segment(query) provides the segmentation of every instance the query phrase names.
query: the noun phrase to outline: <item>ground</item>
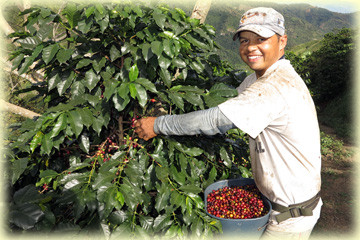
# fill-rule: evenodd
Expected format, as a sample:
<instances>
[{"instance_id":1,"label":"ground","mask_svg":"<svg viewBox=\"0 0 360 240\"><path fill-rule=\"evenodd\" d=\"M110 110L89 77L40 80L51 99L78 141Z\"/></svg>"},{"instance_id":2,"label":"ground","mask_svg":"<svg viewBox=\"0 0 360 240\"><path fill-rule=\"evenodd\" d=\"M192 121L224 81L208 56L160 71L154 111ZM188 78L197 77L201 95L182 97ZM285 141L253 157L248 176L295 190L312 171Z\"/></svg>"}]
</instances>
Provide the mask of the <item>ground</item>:
<instances>
[{"instance_id":1,"label":"ground","mask_svg":"<svg viewBox=\"0 0 360 240\"><path fill-rule=\"evenodd\" d=\"M340 139L344 141L344 147L345 151L352 154L344 155L345 157L340 160L334 160L333 156L329 155L322 158L322 185L321 194L324 203L322 209L321 216L313 231L311 238L316 239L322 237L340 239L338 238L348 239L354 237L356 234L356 210L357 205L355 201L357 191L356 172L356 168L355 159L357 159L356 148L353 143L349 143L346 139ZM339 139L329 127L321 126L322 131L338 139Z\"/></svg>"}]
</instances>

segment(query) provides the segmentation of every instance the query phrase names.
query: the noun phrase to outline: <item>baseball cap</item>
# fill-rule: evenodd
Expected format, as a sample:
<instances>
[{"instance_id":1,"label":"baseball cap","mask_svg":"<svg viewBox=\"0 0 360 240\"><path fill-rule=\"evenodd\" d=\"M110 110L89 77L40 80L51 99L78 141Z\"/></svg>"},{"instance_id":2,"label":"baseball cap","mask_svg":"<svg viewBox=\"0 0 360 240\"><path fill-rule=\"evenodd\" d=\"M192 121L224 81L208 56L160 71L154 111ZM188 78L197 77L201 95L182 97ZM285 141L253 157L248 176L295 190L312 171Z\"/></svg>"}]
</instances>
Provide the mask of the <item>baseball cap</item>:
<instances>
[{"instance_id":1,"label":"baseball cap","mask_svg":"<svg viewBox=\"0 0 360 240\"><path fill-rule=\"evenodd\" d=\"M259 7L255 8L249 10L242 15L240 22L239 27L233 37L234 42L238 38L241 31L250 31L255 33L263 37L268 38L272 36L276 33L282 36L285 34L284 17L278 12L272 8Z\"/></svg>"}]
</instances>

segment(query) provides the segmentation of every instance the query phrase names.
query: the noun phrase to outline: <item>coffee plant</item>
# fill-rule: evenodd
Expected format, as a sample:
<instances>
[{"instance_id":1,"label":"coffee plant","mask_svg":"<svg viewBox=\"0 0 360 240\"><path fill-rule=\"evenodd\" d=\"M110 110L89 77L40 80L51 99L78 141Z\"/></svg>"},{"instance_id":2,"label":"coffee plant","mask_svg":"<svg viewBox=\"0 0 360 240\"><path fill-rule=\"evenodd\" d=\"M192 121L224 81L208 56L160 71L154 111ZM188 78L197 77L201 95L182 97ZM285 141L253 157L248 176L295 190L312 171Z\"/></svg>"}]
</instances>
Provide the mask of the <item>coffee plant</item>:
<instances>
[{"instance_id":1,"label":"coffee plant","mask_svg":"<svg viewBox=\"0 0 360 240\"><path fill-rule=\"evenodd\" d=\"M139 140L133 130L133 121L140 117L167 114L179 114L215 106L229 98L237 95L235 88L245 77L245 73L234 70L216 55L217 46L213 39L215 34L214 28L189 17L180 8L170 9L165 6L150 6L131 4L87 4L68 3L64 9L57 12L45 7L31 7L20 14L28 16L23 29L10 35L17 47L10 56L14 68L21 74L36 70L42 70L46 77L44 81L22 90L21 94L36 90L47 108L38 119L29 119L12 127L9 133L6 155L9 165L8 194L9 198L8 229L13 232L50 232L103 233L108 239L126 235L151 237L160 235L168 238L185 237L190 235L209 236L221 232L221 223L207 215L204 208L203 193L207 186L217 180L242 176L251 177L245 138L243 133L236 129L223 136L158 136L150 141Z\"/></svg>"}]
</instances>

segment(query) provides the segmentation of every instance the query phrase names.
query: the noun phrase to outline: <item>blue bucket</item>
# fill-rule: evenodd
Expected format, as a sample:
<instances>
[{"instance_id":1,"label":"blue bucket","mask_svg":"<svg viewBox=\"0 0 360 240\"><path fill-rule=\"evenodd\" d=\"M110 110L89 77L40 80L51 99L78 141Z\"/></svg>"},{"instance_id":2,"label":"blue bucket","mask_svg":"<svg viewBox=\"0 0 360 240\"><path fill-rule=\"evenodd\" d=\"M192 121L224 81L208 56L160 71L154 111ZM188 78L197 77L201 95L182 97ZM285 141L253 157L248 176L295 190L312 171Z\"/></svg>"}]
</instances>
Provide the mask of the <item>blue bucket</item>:
<instances>
[{"instance_id":1,"label":"blue bucket","mask_svg":"<svg viewBox=\"0 0 360 240\"><path fill-rule=\"evenodd\" d=\"M270 202L263 196L261 197L264 202L264 206L269 210L267 214L261 217L248 219L232 219L220 218L208 213L207 208L207 198L208 194L215 190L226 187L231 187L247 185L254 185L255 183L253 179L243 178L238 179L232 179L219 181L212 184L208 186L205 190L205 205L206 213L213 218L217 219L221 222L222 226L223 234L226 235L248 236L260 238L264 231L269 220L270 214L272 207Z\"/></svg>"}]
</instances>

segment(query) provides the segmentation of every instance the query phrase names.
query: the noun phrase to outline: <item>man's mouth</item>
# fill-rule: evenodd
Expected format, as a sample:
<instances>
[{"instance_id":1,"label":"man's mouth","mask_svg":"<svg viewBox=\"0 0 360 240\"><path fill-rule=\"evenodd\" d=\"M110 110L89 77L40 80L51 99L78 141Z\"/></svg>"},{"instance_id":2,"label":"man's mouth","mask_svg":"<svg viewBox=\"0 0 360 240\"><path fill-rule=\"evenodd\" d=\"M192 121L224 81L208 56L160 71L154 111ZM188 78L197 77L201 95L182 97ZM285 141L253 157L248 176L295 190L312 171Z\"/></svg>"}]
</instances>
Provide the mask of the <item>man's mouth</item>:
<instances>
[{"instance_id":1,"label":"man's mouth","mask_svg":"<svg viewBox=\"0 0 360 240\"><path fill-rule=\"evenodd\" d=\"M254 55L252 56L248 56L248 60L251 61L255 61L262 57L261 55Z\"/></svg>"}]
</instances>

